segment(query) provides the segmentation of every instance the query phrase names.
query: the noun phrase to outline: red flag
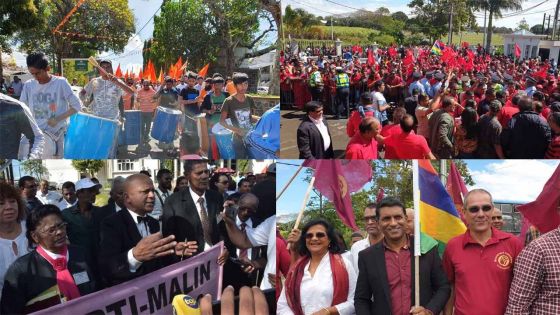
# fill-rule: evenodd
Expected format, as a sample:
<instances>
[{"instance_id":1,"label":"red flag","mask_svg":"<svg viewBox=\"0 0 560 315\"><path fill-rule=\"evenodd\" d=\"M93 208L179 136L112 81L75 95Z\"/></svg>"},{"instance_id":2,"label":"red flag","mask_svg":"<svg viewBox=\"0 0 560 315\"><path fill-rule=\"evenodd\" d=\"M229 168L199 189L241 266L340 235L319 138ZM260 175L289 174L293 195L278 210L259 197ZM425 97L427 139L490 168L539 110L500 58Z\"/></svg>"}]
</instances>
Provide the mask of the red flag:
<instances>
[{"instance_id":1,"label":"red flag","mask_svg":"<svg viewBox=\"0 0 560 315\"><path fill-rule=\"evenodd\" d=\"M534 73L533 76L534 78L538 78L545 79L547 77L547 73L549 68L549 65L544 65L546 66L541 67L540 71Z\"/></svg>"},{"instance_id":2,"label":"red flag","mask_svg":"<svg viewBox=\"0 0 560 315\"><path fill-rule=\"evenodd\" d=\"M411 64L414 63L414 59L412 51L410 49L408 50L407 50L405 58L403 60L403 65L405 65L406 66Z\"/></svg>"},{"instance_id":3,"label":"red flag","mask_svg":"<svg viewBox=\"0 0 560 315\"><path fill-rule=\"evenodd\" d=\"M468 49L470 45L468 42L463 42L462 45L462 47Z\"/></svg>"},{"instance_id":4,"label":"red flag","mask_svg":"<svg viewBox=\"0 0 560 315\"><path fill-rule=\"evenodd\" d=\"M446 189L449 194L453 200L453 202L463 222L466 222L462 211L464 198L468 191L466 186L460 173L452 160L451 159L450 170L447 180L446 185Z\"/></svg>"},{"instance_id":5,"label":"red flag","mask_svg":"<svg viewBox=\"0 0 560 315\"><path fill-rule=\"evenodd\" d=\"M367 63L369 66L373 66L375 63L375 59L373 53L373 49L369 48L368 51L368 58Z\"/></svg>"},{"instance_id":6,"label":"red flag","mask_svg":"<svg viewBox=\"0 0 560 315\"><path fill-rule=\"evenodd\" d=\"M125 74L124 77L127 81L129 77L129 70L127 69Z\"/></svg>"},{"instance_id":7,"label":"red flag","mask_svg":"<svg viewBox=\"0 0 560 315\"><path fill-rule=\"evenodd\" d=\"M141 80L144 78L143 75L143 70L144 69L140 68L138 76L138 79Z\"/></svg>"},{"instance_id":8,"label":"red flag","mask_svg":"<svg viewBox=\"0 0 560 315\"><path fill-rule=\"evenodd\" d=\"M521 54L521 50L518 44L516 42L515 47L515 54L516 58L520 58Z\"/></svg>"},{"instance_id":9,"label":"red flag","mask_svg":"<svg viewBox=\"0 0 560 315\"><path fill-rule=\"evenodd\" d=\"M150 74L150 78L151 82L155 83L157 79L155 68L153 63L150 59L149 64L150 70L149 68Z\"/></svg>"},{"instance_id":10,"label":"red flag","mask_svg":"<svg viewBox=\"0 0 560 315\"><path fill-rule=\"evenodd\" d=\"M380 188L377 195L376 200L377 204L378 203L384 198L384 189L382 188Z\"/></svg>"},{"instance_id":11,"label":"red flag","mask_svg":"<svg viewBox=\"0 0 560 315\"><path fill-rule=\"evenodd\" d=\"M388 53L391 57L395 57L397 54L397 52L393 46L392 46L388 49Z\"/></svg>"},{"instance_id":12,"label":"red flag","mask_svg":"<svg viewBox=\"0 0 560 315\"><path fill-rule=\"evenodd\" d=\"M372 168L367 160L337 160L308 160L304 161L303 165L309 167L315 168L315 176L317 179L314 184L315 188L334 204L337 213L343 223L354 230L358 230L355 220L350 194L359 190L368 182L372 179Z\"/></svg>"},{"instance_id":13,"label":"red flag","mask_svg":"<svg viewBox=\"0 0 560 315\"><path fill-rule=\"evenodd\" d=\"M122 78L123 76L122 71L120 67L120 64L119 64L115 72L115 76L118 78Z\"/></svg>"},{"instance_id":14,"label":"red flag","mask_svg":"<svg viewBox=\"0 0 560 315\"><path fill-rule=\"evenodd\" d=\"M543 189L535 201L519 206L517 206L518 211L522 213L524 217L536 227L541 233L545 233L557 228L560 224L560 215L558 211L558 208L560 200L560 165L559 165L544 186Z\"/></svg>"}]
</instances>

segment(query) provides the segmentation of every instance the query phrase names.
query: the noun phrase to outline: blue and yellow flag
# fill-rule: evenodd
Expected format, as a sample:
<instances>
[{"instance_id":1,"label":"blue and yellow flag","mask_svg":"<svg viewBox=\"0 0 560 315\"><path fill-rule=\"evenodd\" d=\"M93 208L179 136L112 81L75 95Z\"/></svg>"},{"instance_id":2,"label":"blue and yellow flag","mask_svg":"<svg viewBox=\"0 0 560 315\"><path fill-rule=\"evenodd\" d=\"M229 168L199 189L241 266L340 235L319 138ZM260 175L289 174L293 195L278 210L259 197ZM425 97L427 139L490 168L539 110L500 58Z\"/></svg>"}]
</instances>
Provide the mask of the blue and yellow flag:
<instances>
[{"instance_id":1,"label":"blue and yellow flag","mask_svg":"<svg viewBox=\"0 0 560 315\"><path fill-rule=\"evenodd\" d=\"M442 53L445 48L445 46L441 41L437 40L436 40L433 45L431 49L431 52L437 55L441 55L444 53Z\"/></svg>"},{"instance_id":2,"label":"blue and yellow flag","mask_svg":"<svg viewBox=\"0 0 560 315\"><path fill-rule=\"evenodd\" d=\"M442 254L448 241L455 236L462 234L466 231L466 227L461 219L452 199L443 185L437 173L431 164L429 160L418 160L418 181L420 193L420 200L419 204L420 214L420 228L421 232L432 237L439 243L439 252Z\"/></svg>"}]
</instances>

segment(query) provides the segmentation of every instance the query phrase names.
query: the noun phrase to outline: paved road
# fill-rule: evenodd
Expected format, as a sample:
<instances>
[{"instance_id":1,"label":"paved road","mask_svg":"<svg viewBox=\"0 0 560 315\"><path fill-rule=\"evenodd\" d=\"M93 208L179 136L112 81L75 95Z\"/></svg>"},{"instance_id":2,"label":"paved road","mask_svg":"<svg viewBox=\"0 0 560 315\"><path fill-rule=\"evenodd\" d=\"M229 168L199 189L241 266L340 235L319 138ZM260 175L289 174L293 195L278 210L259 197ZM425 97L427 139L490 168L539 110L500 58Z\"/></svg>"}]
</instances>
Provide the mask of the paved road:
<instances>
[{"instance_id":1,"label":"paved road","mask_svg":"<svg viewBox=\"0 0 560 315\"><path fill-rule=\"evenodd\" d=\"M280 157L283 159L296 159L299 157L299 153L297 145L297 129L301 121L305 114L303 111L295 109L293 110L281 110L281 146ZM349 138L346 134L346 129L347 119L334 120L334 115L325 115L331 134L334 152L336 158L343 158Z\"/></svg>"}]
</instances>

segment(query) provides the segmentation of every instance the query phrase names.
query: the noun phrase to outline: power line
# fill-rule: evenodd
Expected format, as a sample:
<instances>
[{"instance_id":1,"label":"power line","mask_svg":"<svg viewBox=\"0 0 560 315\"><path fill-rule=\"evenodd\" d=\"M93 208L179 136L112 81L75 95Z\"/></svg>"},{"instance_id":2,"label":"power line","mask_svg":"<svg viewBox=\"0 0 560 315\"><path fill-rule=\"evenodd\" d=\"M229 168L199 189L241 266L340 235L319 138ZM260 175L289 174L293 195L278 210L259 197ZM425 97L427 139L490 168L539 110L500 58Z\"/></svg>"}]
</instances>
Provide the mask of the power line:
<instances>
[{"instance_id":1,"label":"power line","mask_svg":"<svg viewBox=\"0 0 560 315\"><path fill-rule=\"evenodd\" d=\"M502 18L506 18L516 16L521 14L525 14L528 11L538 7L543 4L551 0L546 0L544 1L539 3L531 7L519 10L519 11L512 12L504 14L503 14L501 18ZM479 18L483 18L483 16L479 14L472 14L476 17ZM496 19L500 19L500 18L496 18Z\"/></svg>"},{"instance_id":2,"label":"power line","mask_svg":"<svg viewBox=\"0 0 560 315\"><path fill-rule=\"evenodd\" d=\"M330 12L320 9L317 8L309 4L304 3L294 0L288 0L294 3L296 3L313 9L316 10L326 13L330 14L331 15L337 15L334 13Z\"/></svg>"}]
</instances>

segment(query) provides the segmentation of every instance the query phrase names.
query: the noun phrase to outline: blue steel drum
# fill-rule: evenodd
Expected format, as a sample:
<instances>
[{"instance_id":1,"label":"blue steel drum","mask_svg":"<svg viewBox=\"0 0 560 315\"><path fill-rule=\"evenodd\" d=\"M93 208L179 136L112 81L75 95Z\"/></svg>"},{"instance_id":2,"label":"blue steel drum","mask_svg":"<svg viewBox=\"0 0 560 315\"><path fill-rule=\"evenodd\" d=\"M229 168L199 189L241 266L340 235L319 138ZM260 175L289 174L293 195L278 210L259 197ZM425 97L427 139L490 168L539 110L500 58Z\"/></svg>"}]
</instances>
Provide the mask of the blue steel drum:
<instances>
[{"instance_id":1,"label":"blue steel drum","mask_svg":"<svg viewBox=\"0 0 560 315\"><path fill-rule=\"evenodd\" d=\"M151 137L155 139L164 143L172 143L175 137L175 132L182 113L178 110L171 109L159 106L156 112L151 131Z\"/></svg>"},{"instance_id":2,"label":"blue steel drum","mask_svg":"<svg viewBox=\"0 0 560 315\"><path fill-rule=\"evenodd\" d=\"M124 114L125 118L123 139L122 140L124 145L136 145L140 144L141 140L141 110L126 110Z\"/></svg>"},{"instance_id":3,"label":"blue steel drum","mask_svg":"<svg viewBox=\"0 0 560 315\"><path fill-rule=\"evenodd\" d=\"M117 140L120 129L116 120L111 120L80 112L71 116L69 125L64 143L64 159L108 159Z\"/></svg>"},{"instance_id":4,"label":"blue steel drum","mask_svg":"<svg viewBox=\"0 0 560 315\"><path fill-rule=\"evenodd\" d=\"M215 137L218 147L221 160L222 159L235 159L235 150L233 144L233 132L223 127L220 123L216 123L212 128L212 133Z\"/></svg>"}]
</instances>

